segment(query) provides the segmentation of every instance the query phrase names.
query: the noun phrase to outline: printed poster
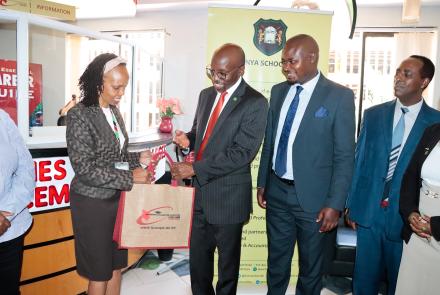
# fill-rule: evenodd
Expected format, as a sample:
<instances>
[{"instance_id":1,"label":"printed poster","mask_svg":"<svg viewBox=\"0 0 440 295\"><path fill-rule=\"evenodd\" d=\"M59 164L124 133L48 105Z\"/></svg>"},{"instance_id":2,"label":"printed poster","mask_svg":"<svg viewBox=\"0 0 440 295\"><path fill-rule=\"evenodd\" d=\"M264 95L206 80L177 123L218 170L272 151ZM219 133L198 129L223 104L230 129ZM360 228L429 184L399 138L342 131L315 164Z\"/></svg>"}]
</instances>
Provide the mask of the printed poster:
<instances>
[{"instance_id":1,"label":"printed poster","mask_svg":"<svg viewBox=\"0 0 440 295\"><path fill-rule=\"evenodd\" d=\"M8 60L0 59L0 108L6 111L17 125L17 85L16 60ZM29 63L29 121L30 127L37 126L43 126L42 88L42 64Z\"/></svg>"}]
</instances>

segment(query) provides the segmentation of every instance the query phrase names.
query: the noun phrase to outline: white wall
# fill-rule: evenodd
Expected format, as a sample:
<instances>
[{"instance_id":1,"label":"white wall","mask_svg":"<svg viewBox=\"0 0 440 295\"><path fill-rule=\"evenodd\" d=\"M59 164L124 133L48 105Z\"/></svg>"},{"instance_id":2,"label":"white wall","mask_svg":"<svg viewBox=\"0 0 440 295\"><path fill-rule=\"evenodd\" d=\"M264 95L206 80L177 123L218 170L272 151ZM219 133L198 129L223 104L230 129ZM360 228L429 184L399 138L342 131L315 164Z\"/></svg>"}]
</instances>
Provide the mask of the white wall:
<instances>
[{"instance_id":1,"label":"white wall","mask_svg":"<svg viewBox=\"0 0 440 295\"><path fill-rule=\"evenodd\" d=\"M206 7L192 7L187 9L183 8L166 9L159 11L153 11L138 13L136 17L104 20L86 20L78 21L76 25L99 31L139 30L165 28L167 34L165 48L165 56L164 91L166 97L177 97L182 101L184 116L175 116L175 127L188 131L191 126L200 90L205 87L205 76L204 72L206 56L207 24L208 18ZM401 6L392 6L390 7L358 7L358 19L357 26L362 27L389 27L396 28L409 26L401 24ZM440 27L440 6L430 6L422 8L422 21L416 26ZM438 71L432 84L434 92L434 105L439 108L440 102L440 72L439 57L436 64Z\"/></svg>"},{"instance_id":2,"label":"white wall","mask_svg":"<svg viewBox=\"0 0 440 295\"><path fill-rule=\"evenodd\" d=\"M422 7L421 12L420 22L416 24L401 24L401 16L402 10L401 6L379 7L361 7L358 11L358 16L357 27L373 27L396 28L432 27L436 29L440 27L440 6L431 5L431 6ZM440 50L440 38L437 38L437 57L435 61L433 60L436 66L436 72L434 78L429 87L434 91L434 99L433 106L440 110L440 60L439 56Z\"/></svg>"},{"instance_id":3,"label":"white wall","mask_svg":"<svg viewBox=\"0 0 440 295\"><path fill-rule=\"evenodd\" d=\"M184 115L179 116L175 116L174 123L175 127L186 131L191 128L200 90L205 87L205 70L207 30L207 8L184 9L138 13L135 18L122 18L107 20L88 20L78 21L77 25L90 29L100 31L166 29L165 48L164 83L164 93L165 97L175 97L179 98L182 104Z\"/></svg>"}]
</instances>

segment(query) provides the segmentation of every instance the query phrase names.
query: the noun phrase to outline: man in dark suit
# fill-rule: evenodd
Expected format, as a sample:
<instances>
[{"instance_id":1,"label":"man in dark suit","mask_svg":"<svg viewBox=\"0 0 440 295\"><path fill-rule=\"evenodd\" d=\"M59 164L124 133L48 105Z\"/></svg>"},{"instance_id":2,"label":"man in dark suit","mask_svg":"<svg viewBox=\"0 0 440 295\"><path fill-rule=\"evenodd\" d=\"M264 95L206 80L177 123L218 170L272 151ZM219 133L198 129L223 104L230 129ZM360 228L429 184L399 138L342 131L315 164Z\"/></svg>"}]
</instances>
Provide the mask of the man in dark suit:
<instances>
[{"instance_id":1,"label":"man in dark suit","mask_svg":"<svg viewBox=\"0 0 440 295\"><path fill-rule=\"evenodd\" d=\"M388 294L394 294L402 251L402 240L400 236L402 228L402 219L399 213L399 197L402 178L417 144L421 137L426 127L440 120L440 112L428 107L423 100L422 93L430 82L434 74L434 65L427 57L413 55L402 62L396 71L394 79L394 94L397 99L372 107L364 112L363 122L357 145L355 167L351 188L347 202L347 211L349 222L353 229L357 229L357 243L355 267L353 279L354 294L377 294L382 277L385 275L388 282Z\"/></svg>"},{"instance_id":2,"label":"man in dark suit","mask_svg":"<svg viewBox=\"0 0 440 295\"><path fill-rule=\"evenodd\" d=\"M268 294L284 295L288 286L291 272L291 264L295 243L298 242L299 256L299 275L295 294L320 294L322 286L321 279L321 271L323 259L323 234L336 227L340 214L343 209L351 178L354 154L355 117L354 112L354 96L352 91L325 78L318 70L319 46L311 36L301 34L293 37L287 41L282 53L282 70L288 80L272 87L269 114L259 169L257 198L260 206L267 209L266 216L268 243L268 269L267 274Z\"/></svg>"},{"instance_id":3,"label":"man in dark suit","mask_svg":"<svg viewBox=\"0 0 440 295\"><path fill-rule=\"evenodd\" d=\"M193 149L196 158L194 163L176 163L171 170L173 177L179 179L193 177L195 189L195 204L190 249L190 264L191 286L194 295L228 295L236 293L240 260L242 225L248 220L252 207L252 186L250 164L257 153L263 139L268 107L266 98L247 84L242 78L245 68L245 54L239 46L232 44L225 44L215 51L207 72L214 85L201 91L192 129L186 134L177 130L174 140L179 147ZM214 249L218 248L218 280L215 293L212 286Z\"/></svg>"}]
</instances>

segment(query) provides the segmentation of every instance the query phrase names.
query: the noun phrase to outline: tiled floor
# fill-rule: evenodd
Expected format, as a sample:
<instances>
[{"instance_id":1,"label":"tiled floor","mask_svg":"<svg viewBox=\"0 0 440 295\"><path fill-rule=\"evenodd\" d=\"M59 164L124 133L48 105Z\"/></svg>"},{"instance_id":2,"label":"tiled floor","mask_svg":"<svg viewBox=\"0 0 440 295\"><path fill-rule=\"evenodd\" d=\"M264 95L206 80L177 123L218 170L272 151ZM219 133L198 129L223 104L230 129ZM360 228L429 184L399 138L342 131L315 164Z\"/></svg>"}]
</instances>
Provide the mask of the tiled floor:
<instances>
[{"instance_id":1,"label":"tiled floor","mask_svg":"<svg viewBox=\"0 0 440 295\"><path fill-rule=\"evenodd\" d=\"M188 251L175 251L172 260L165 262L161 262L157 257L155 251L150 251L137 266L124 273L122 284L122 295L141 295L145 294L152 295L191 295L189 272ZM238 295L255 295L266 294L267 290L265 286L246 285L240 285L237 292ZM320 295L329 295L344 294L339 292L335 293L327 289L323 289ZM287 291L286 295L294 295L294 288L292 285Z\"/></svg>"}]
</instances>

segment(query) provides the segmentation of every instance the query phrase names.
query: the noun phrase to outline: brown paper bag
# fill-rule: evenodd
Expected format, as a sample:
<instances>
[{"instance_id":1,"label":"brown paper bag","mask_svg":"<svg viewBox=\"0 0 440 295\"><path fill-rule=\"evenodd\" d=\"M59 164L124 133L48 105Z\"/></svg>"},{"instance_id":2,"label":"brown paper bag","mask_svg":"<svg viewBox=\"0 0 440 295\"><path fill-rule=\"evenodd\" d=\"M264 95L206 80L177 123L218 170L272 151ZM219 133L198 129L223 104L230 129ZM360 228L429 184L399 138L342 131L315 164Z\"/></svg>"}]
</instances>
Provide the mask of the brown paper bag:
<instances>
[{"instance_id":1,"label":"brown paper bag","mask_svg":"<svg viewBox=\"0 0 440 295\"><path fill-rule=\"evenodd\" d=\"M132 190L121 195L116 223L113 238L118 243L120 248L141 248L145 249L178 248L188 248L189 244L191 229L194 198L194 188L189 187L175 186L164 184L134 184Z\"/></svg>"}]
</instances>

